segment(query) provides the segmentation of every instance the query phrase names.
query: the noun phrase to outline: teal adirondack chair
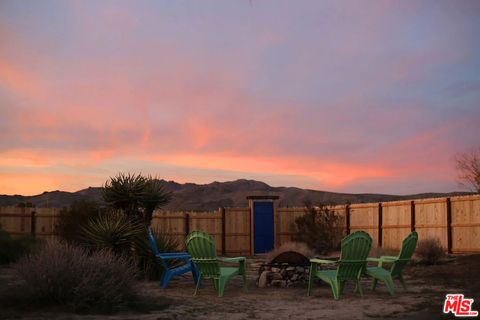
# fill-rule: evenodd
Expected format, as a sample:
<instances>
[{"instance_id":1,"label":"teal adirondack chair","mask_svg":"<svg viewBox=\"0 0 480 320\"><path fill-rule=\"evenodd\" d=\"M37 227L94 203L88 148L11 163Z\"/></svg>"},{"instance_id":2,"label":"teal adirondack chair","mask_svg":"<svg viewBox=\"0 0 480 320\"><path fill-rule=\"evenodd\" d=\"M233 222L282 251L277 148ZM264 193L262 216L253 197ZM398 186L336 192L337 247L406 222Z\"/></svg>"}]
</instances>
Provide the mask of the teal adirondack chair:
<instances>
[{"instance_id":1,"label":"teal adirondack chair","mask_svg":"<svg viewBox=\"0 0 480 320\"><path fill-rule=\"evenodd\" d=\"M196 295L202 279L212 279L219 297L223 296L226 283L232 278L237 275L242 275L244 286L244 290L247 291L246 268L246 257L226 258L218 258L216 255L215 241L209 234L201 231L193 231L187 236L186 243L187 250L189 253L193 262L199 271L199 275L194 293ZM239 267L226 267L220 266L220 262L239 263Z\"/></svg>"},{"instance_id":2,"label":"teal adirondack chair","mask_svg":"<svg viewBox=\"0 0 480 320\"><path fill-rule=\"evenodd\" d=\"M363 294L360 282L360 277L364 271L366 266L366 259L371 249L372 241L370 235L362 231L357 231L345 237L341 243L341 255L339 261L315 259L311 259L309 279L307 295L310 295L312 284L317 277L331 285L333 295L335 300L338 300L343 290L345 282L349 280L355 281L356 287L362 296ZM321 264L337 264L337 270L317 270Z\"/></svg>"},{"instance_id":3,"label":"teal adirondack chair","mask_svg":"<svg viewBox=\"0 0 480 320\"><path fill-rule=\"evenodd\" d=\"M403 241L401 250L398 256L382 256L379 258L368 258L367 261L372 262L378 262L377 267L367 267L365 273L373 278L372 289L376 288L378 280L384 281L390 294L394 296L394 286L393 279L398 278L400 281L404 289L406 290L406 285L403 276L403 270L404 268L410 260L416 247L418 239L418 234L414 231L407 236ZM382 267L385 262L391 264L391 268L387 270Z\"/></svg>"}]
</instances>

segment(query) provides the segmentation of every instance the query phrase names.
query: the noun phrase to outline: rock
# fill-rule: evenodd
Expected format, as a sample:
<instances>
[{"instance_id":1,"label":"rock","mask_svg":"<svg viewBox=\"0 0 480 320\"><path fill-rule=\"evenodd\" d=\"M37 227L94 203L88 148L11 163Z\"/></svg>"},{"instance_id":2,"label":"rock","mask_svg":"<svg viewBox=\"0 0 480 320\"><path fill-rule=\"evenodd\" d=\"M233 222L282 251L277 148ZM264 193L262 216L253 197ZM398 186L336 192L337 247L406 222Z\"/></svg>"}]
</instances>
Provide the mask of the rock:
<instances>
[{"instance_id":1,"label":"rock","mask_svg":"<svg viewBox=\"0 0 480 320\"><path fill-rule=\"evenodd\" d=\"M267 279L268 271L263 271L258 280L258 287L260 287L262 288L267 286Z\"/></svg>"},{"instance_id":2,"label":"rock","mask_svg":"<svg viewBox=\"0 0 480 320\"><path fill-rule=\"evenodd\" d=\"M277 273L281 271L281 269L276 267L272 267L271 270L272 272Z\"/></svg>"},{"instance_id":3,"label":"rock","mask_svg":"<svg viewBox=\"0 0 480 320\"><path fill-rule=\"evenodd\" d=\"M281 277L285 277L287 273L288 272L284 269L283 268L280 272L280 274L283 276Z\"/></svg>"},{"instance_id":4,"label":"rock","mask_svg":"<svg viewBox=\"0 0 480 320\"><path fill-rule=\"evenodd\" d=\"M277 287L286 287L287 284L285 280L275 280L271 282L271 285Z\"/></svg>"},{"instance_id":5,"label":"rock","mask_svg":"<svg viewBox=\"0 0 480 320\"><path fill-rule=\"evenodd\" d=\"M305 270L303 267L299 266L298 267L297 265L296 270L298 273L303 273Z\"/></svg>"},{"instance_id":6,"label":"rock","mask_svg":"<svg viewBox=\"0 0 480 320\"><path fill-rule=\"evenodd\" d=\"M271 278L272 280L272 282L276 280L282 280L283 278L281 274L279 273L273 273Z\"/></svg>"},{"instance_id":7,"label":"rock","mask_svg":"<svg viewBox=\"0 0 480 320\"><path fill-rule=\"evenodd\" d=\"M294 272L296 268L294 267L287 267L286 270L287 271L292 272L293 270Z\"/></svg>"},{"instance_id":8,"label":"rock","mask_svg":"<svg viewBox=\"0 0 480 320\"><path fill-rule=\"evenodd\" d=\"M293 274L290 278L291 281L296 281L298 278L299 277L298 274Z\"/></svg>"}]
</instances>

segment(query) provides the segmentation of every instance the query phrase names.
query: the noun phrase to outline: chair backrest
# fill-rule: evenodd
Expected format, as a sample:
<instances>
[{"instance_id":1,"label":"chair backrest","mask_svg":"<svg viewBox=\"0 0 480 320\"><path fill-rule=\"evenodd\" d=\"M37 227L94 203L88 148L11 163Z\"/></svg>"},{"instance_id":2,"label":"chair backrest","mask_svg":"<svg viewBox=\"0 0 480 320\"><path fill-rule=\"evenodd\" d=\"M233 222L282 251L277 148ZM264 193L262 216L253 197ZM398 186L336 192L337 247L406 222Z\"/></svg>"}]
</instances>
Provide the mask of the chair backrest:
<instances>
[{"instance_id":1,"label":"chair backrest","mask_svg":"<svg viewBox=\"0 0 480 320\"><path fill-rule=\"evenodd\" d=\"M198 268L201 273L202 278L214 278L220 276L220 268L216 254L216 250L215 243L214 239L207 233L200 231L193 231L187 236L186 243L187 250L190 255L193 262Z\"/></svg>"},{"instance_id":2,"label":"chair backrest","mask_svg":"<svg viewBox=\"0 0 480 320\"><path fill-rule=\"evenodd\" d=\"M418 240L418 234L414 231L405 238L402 243L402 247L397 259L392 265L391 272L392 276L400 275L403 269L407 264L410 260L413 254L417 244Z\"/></svg>"},{"instance_id":3,"label":"chair backrest","mask_svg":"<svg viewBox=\"0 0 480 320\"><path fill-rule=\"evenodd\" d=\"M160 257L160 253L158 248L156 239L154 234L151 228L149 226L147 229L147 237L148 243L153 254L164 268L168 270L168 266L166 261Z\"/></svg>"},{"instance_id":4,"label":"chair backrest","mask_svg":"<svg viewBox=\"0 0 480 320\"><path fill-rule=\"evenodd\" d=\"M154 255L160 254L159 253L159 251L155 237L151 228L149 226L147 229L147 239L150 247Z\"/></svg>"},{"instance_id":5,"label":"chair backrest","mask_svg":"<svg viewBox=\"0 0 480 320\"><path fill-rule=\"evenodd\" d=\"M343 280L356 279L364 270L366 266L366 260L370 251L372 243L372 239L369 234L363 231L357 231L345 237L341 243L341 255L337 269L337 280Z\"/></svg>"}]
</instances>

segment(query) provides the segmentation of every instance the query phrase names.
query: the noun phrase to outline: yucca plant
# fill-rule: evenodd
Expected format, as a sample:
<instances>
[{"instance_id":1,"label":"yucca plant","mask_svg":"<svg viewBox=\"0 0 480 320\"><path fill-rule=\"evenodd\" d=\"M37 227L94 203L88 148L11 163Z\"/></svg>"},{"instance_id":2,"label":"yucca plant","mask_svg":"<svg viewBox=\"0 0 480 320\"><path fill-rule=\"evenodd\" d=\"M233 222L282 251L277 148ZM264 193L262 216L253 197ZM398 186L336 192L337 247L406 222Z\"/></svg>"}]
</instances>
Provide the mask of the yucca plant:
<instances>
[{"instance_id":1,"label":"yucca plant","mask_svg":"<svg viewBox=\"0 0 480 320\"><path fill-rule=\"evenodd\" d=\"M166 191L159 180L150 176L142 176L141 174L119 173L117 176L112 178L104 184L103 200L111 207L122 211L131 218L141 218L145 221L146 225L150 224L154 210L168 203L171 199L171 193Z\"/></svg>"},{"instance_id":2,"label":"yucca plant","mask_svg":"<svg viewBox=\"0 0 480 320\"><path fill-rule=\"evenodd\" d=\"M146 229L144 224L140 221L132 219L125 215L117 211L107 213L103 214L91 220L85 225L81 227L81 234L85 244L89 247L95 250L108 249L117 254L122 255L130 255L137 247L142 247L144 242Z\"/></svg>"}]
</instances>

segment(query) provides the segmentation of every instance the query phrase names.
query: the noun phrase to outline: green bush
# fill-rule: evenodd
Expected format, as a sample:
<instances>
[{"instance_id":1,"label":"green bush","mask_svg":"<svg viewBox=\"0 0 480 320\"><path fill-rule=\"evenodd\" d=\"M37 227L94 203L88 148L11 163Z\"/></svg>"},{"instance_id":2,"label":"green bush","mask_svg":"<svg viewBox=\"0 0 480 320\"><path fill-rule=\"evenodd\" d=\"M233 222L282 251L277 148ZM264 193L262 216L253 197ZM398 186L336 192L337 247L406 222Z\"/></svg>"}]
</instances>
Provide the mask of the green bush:
<instances>
[{"instance_id":1,"label":"green bush","mask_svg":"<svg viewBox=\"0 0 480 320\"><path fill-rule=\"evenodd\" d=\"M70 207L63 208L60 212L56 220L55 231L60 238L71 244L80 244L82 240L80 232L81 227L88 223L91 220L105 213L106 209L101 207L98 203L86 200L82 200L73 202Z\"/></svg>"},{"instance_id":2,"label":"green bush","mask_svg":"<svg viewBox=\"0 0 480 320\"><path fill-rule=\"evenodd\" d=\"M419 241L415 253L416 257L421 261L419 262L429 265L433 265L439 263L441 259L445 257L445 250L442 246L438 238L430 238L423 240Z\"/></svg>"},{"instance_id":3,"label":"green bush","mask_svg":"<svg viewBox=\"0 0 480 320\"><path fill-rule=\"evenodd\" d=\"M333 250L338 249L343 235L342 230L340 225L342 220L340 216L338 215L326 205L321 204L315 207L307 205L304 215L295 219L297 230L293 240L305 243L318 254L327 254Z\"/></svg>"},{"instance_id":4,"label":"green bush","mask_svg":"<svg viewBox=\"0 0 480 320\"><path fill-rule=\"evenodd\" d=\"M37 240L37 239L30 235L21 235L16 237L12 237L9 233L1 229L0 230L0 264L8 264L16 261L20 258L26 254L33 252L40 246L41 241Z\"/></svg>"},{"instance_id":5,"label":"green bush","mask_svg":"<svg viewBox=\"0 0 480 320\"><path fill-rule=\"evenodd\" d=\"M110 313L123 304L127 302L135 301L138 297L136 293L136 269L134 265L129 259L120 257L106 250L94 252L90 254L82 248L59 242L50 242L38 253L27 256L16 263L13 268L20 280L11 291L19 296L10 296L9 300L19 299L24 303L40 307L51 306L63 306L76 312Z\"/></svg>"}]
</instances>

